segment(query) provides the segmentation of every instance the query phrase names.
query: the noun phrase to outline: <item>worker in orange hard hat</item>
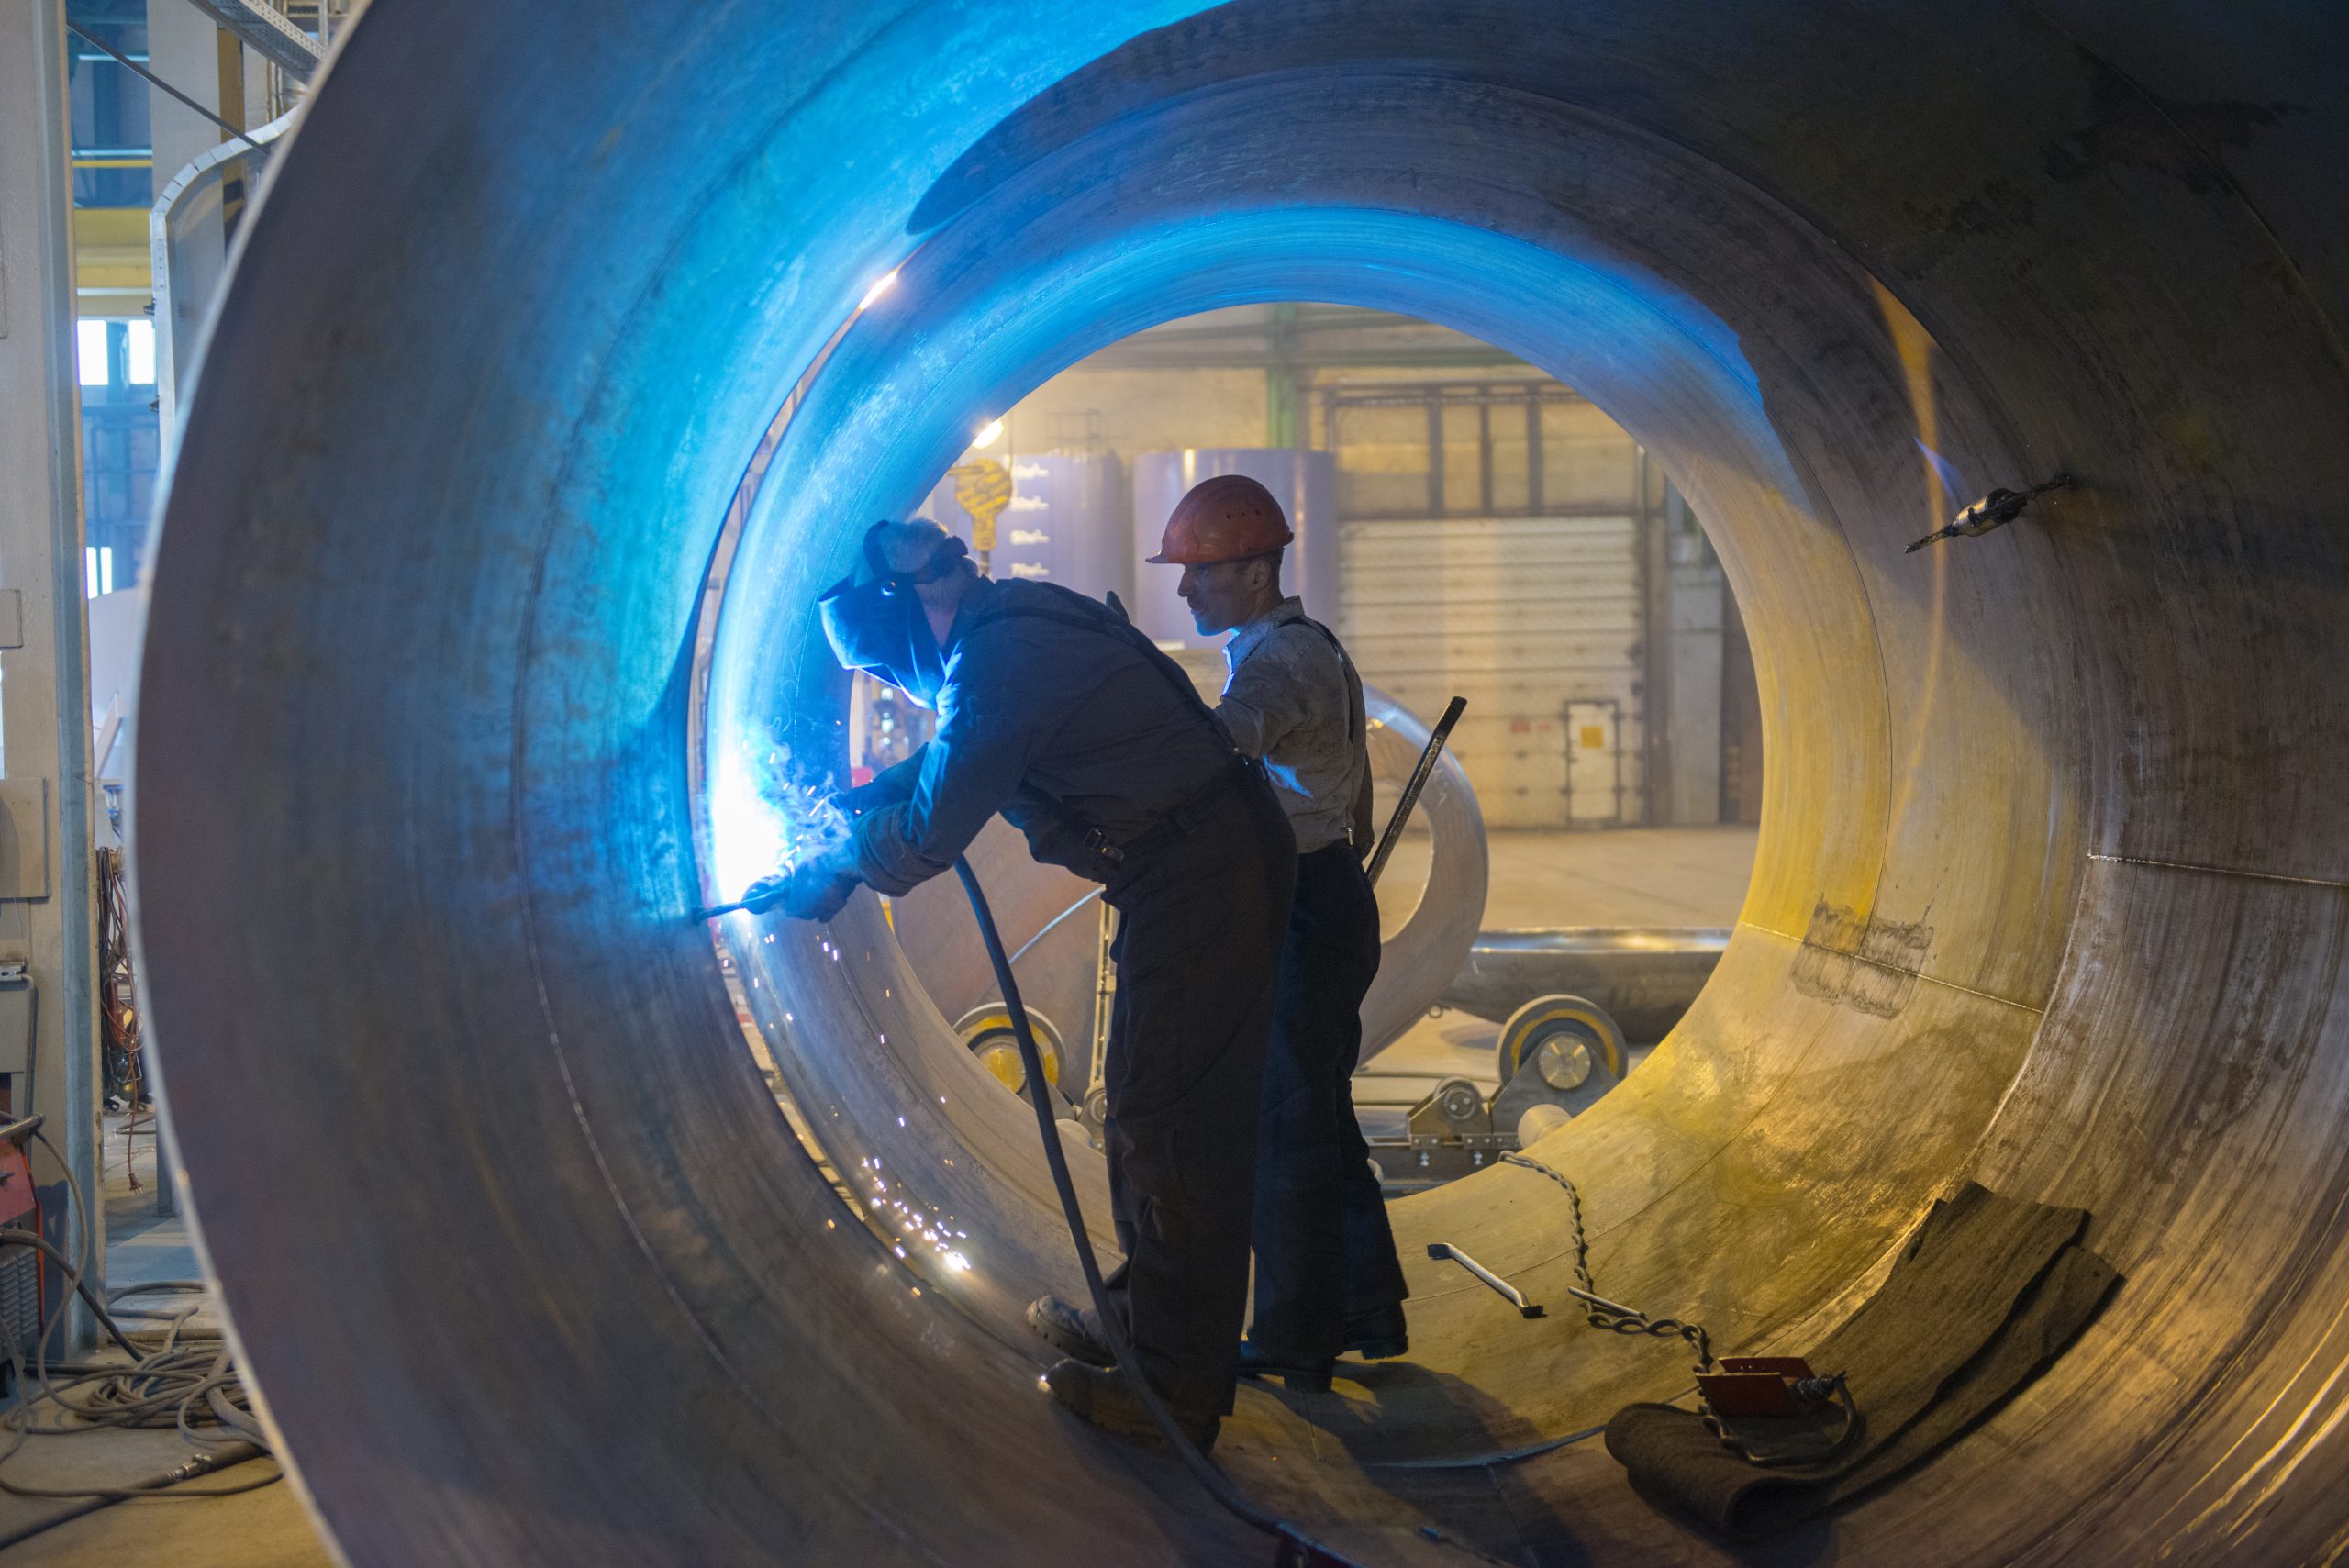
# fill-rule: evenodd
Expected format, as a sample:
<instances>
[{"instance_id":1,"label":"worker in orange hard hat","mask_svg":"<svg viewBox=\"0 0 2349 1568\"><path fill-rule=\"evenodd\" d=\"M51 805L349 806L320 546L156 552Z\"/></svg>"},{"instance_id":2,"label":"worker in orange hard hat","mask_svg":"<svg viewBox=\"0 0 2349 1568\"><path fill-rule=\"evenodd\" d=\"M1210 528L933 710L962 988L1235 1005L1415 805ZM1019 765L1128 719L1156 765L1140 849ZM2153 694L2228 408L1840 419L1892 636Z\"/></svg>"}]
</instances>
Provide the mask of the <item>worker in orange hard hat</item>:
<instances>
[{"instance_id":1,"label":"worker in orange hard hat","mask_svg":"<svg viewBox=\"0 0 2349 1568\"><path fill-rule=\"evenodd\" d=\"M1201 634L1233 633L1225 649L1230 673L1216 714L1242 754L1263 759L1297 842L1297 886L1285 940L1260 1123L1252 1233L1255 1258L1253 1318L1240 1367L1306 1386L1326 1386L1335 1357L1348 1350L1379 1359L1408 1349L1402 1304L1408 1295L1380 1191L1350 1095L1361 1043L1360 1007L1379 965L1378 910L1362 862L1373 848L1370 775L1362 684L1340 640L1281 588L1282 551L1295 537L1275 497L1255 479L1228 474L1199 483L1174 508L1153 563L1181 565L1179 589Z\"/></svg>"}]
</instances>

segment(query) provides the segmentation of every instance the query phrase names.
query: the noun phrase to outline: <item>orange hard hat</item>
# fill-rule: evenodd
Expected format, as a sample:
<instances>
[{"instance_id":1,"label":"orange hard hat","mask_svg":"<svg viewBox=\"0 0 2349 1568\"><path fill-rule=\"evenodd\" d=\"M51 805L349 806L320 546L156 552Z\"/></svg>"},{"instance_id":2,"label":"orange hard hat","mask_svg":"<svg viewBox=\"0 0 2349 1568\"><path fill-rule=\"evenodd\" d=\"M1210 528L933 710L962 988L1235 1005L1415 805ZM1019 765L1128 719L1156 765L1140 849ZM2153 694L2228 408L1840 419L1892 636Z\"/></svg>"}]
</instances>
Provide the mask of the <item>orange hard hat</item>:
<instances>
[{"instance_id":1,"label":"orange hard hat","mask_svg":"<svg viewBox=\"0 0 2349 1568\"><path fill-rule=\"evenodd\" d=\"M1265 555L1292 542L1295 537L1277 501L1264 485L1250 477L1235 474L1212 477L1198 483L1178 501L1165 526L1159 552L1147 559L1152 563L1194 565L1237 561Z\"/></svg>"}]
</instances>

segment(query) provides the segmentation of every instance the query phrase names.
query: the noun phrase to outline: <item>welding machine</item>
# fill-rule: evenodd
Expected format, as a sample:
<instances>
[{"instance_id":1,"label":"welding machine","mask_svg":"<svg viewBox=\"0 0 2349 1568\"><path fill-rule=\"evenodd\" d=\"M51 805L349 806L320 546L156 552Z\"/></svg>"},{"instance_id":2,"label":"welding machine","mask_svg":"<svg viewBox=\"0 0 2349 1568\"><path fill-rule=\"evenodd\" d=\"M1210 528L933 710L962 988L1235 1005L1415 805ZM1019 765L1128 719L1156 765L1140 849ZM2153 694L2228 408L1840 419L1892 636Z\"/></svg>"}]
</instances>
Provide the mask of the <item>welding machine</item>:
<instances>
[{"instance_id":1,"label":"welding machine","mask_svg":"<svg viewBox=\"0 0 2349 1568\"><path fill-rule=\"evenodd\" d=\"M42 1327L42 1288L44 1282L40 1253L31 1247L15 1246L0 1250L0 1342L28 1357L34 1352ZM30 1168L28 1144L43 1119L38 1115L0 1125L0 1229L39 1229L40 1207Z\"/></svg>"}]
</instances>

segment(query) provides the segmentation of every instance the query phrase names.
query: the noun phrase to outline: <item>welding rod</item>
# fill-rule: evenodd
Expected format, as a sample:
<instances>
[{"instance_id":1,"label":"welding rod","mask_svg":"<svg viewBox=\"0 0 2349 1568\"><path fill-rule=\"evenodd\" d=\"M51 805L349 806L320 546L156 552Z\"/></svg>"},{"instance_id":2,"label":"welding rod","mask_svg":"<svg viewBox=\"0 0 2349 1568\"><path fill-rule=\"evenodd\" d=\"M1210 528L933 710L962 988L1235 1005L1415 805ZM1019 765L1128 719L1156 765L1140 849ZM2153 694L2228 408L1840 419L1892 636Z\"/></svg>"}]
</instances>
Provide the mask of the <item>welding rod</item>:
<instances>
[{"instance_id":1,"label":"welding rod","mask_svg":"<svg viewBox=\"0 0 2349 1568\"><path fill-rule=\"evenodd\" d=\"M751 906L746 899L696 910L690 919L696 923L732 913L746 910Z\"/></svg>"},{"instance_id":2,"label":"welding rod","mask_svg":"<svg viewBox=\"0 0 2349 1568\"><path fill-rule=\"evenodd\" d=\"M1398 800L1396 810L1366 869L1366 877L1372 887L1375 885L1405 825L1436 764L1449 735L1466 706L1465 697L1454 695L1431 734Z\"/></svg>"}]
</instances>

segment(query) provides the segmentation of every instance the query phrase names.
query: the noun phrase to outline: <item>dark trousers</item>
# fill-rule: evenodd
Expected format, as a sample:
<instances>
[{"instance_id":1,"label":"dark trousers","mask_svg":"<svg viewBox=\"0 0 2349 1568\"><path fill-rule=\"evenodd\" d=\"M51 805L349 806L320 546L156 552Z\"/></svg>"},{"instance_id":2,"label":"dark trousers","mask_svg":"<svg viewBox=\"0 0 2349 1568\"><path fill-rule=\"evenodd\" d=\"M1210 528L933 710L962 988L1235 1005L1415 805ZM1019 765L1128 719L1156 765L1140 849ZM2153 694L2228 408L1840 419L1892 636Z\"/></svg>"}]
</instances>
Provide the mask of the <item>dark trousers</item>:
<instances>
[{"instance_id":1,"label":"dark trousers","mask_svg":"<svg viewBox=\"0 0 2349 1568\"><path fill-rule=\"evenodd\" d=\"M1261 1118L1252 1233L1255 1257L1254 1314L1250 1338L1278 1360L1317 1362L1341 1353L1347 1318L1398 1304L1408 1296L1386 1209L1351 1097L1351 1078L1362 1048L1361 1006L1379 966L1378 907L1353 849L1341 842L1299 857L1296 894L1284 947Z\"/></svg>"},{"instance_id":2,"label":"dark trousers","mask_svg":"<svg viewBox=\"0 0 2349 1568\"><path fill-rule=\"evenodd\" d=\"M1187 831L1126 871L1105 893L1122 917L1113 950L1118 983L1103 1069L1108 1105L1104 1131L1116 1232L1126 1260L1106 1283L1144 1373L1173 1407L1196 1416L1230 1410L1246 1301L1258 1119L1282 934L1288 922L1296 862L1293 837L1269 784L1252 769Z\"/></svg>"}]
</instances>

